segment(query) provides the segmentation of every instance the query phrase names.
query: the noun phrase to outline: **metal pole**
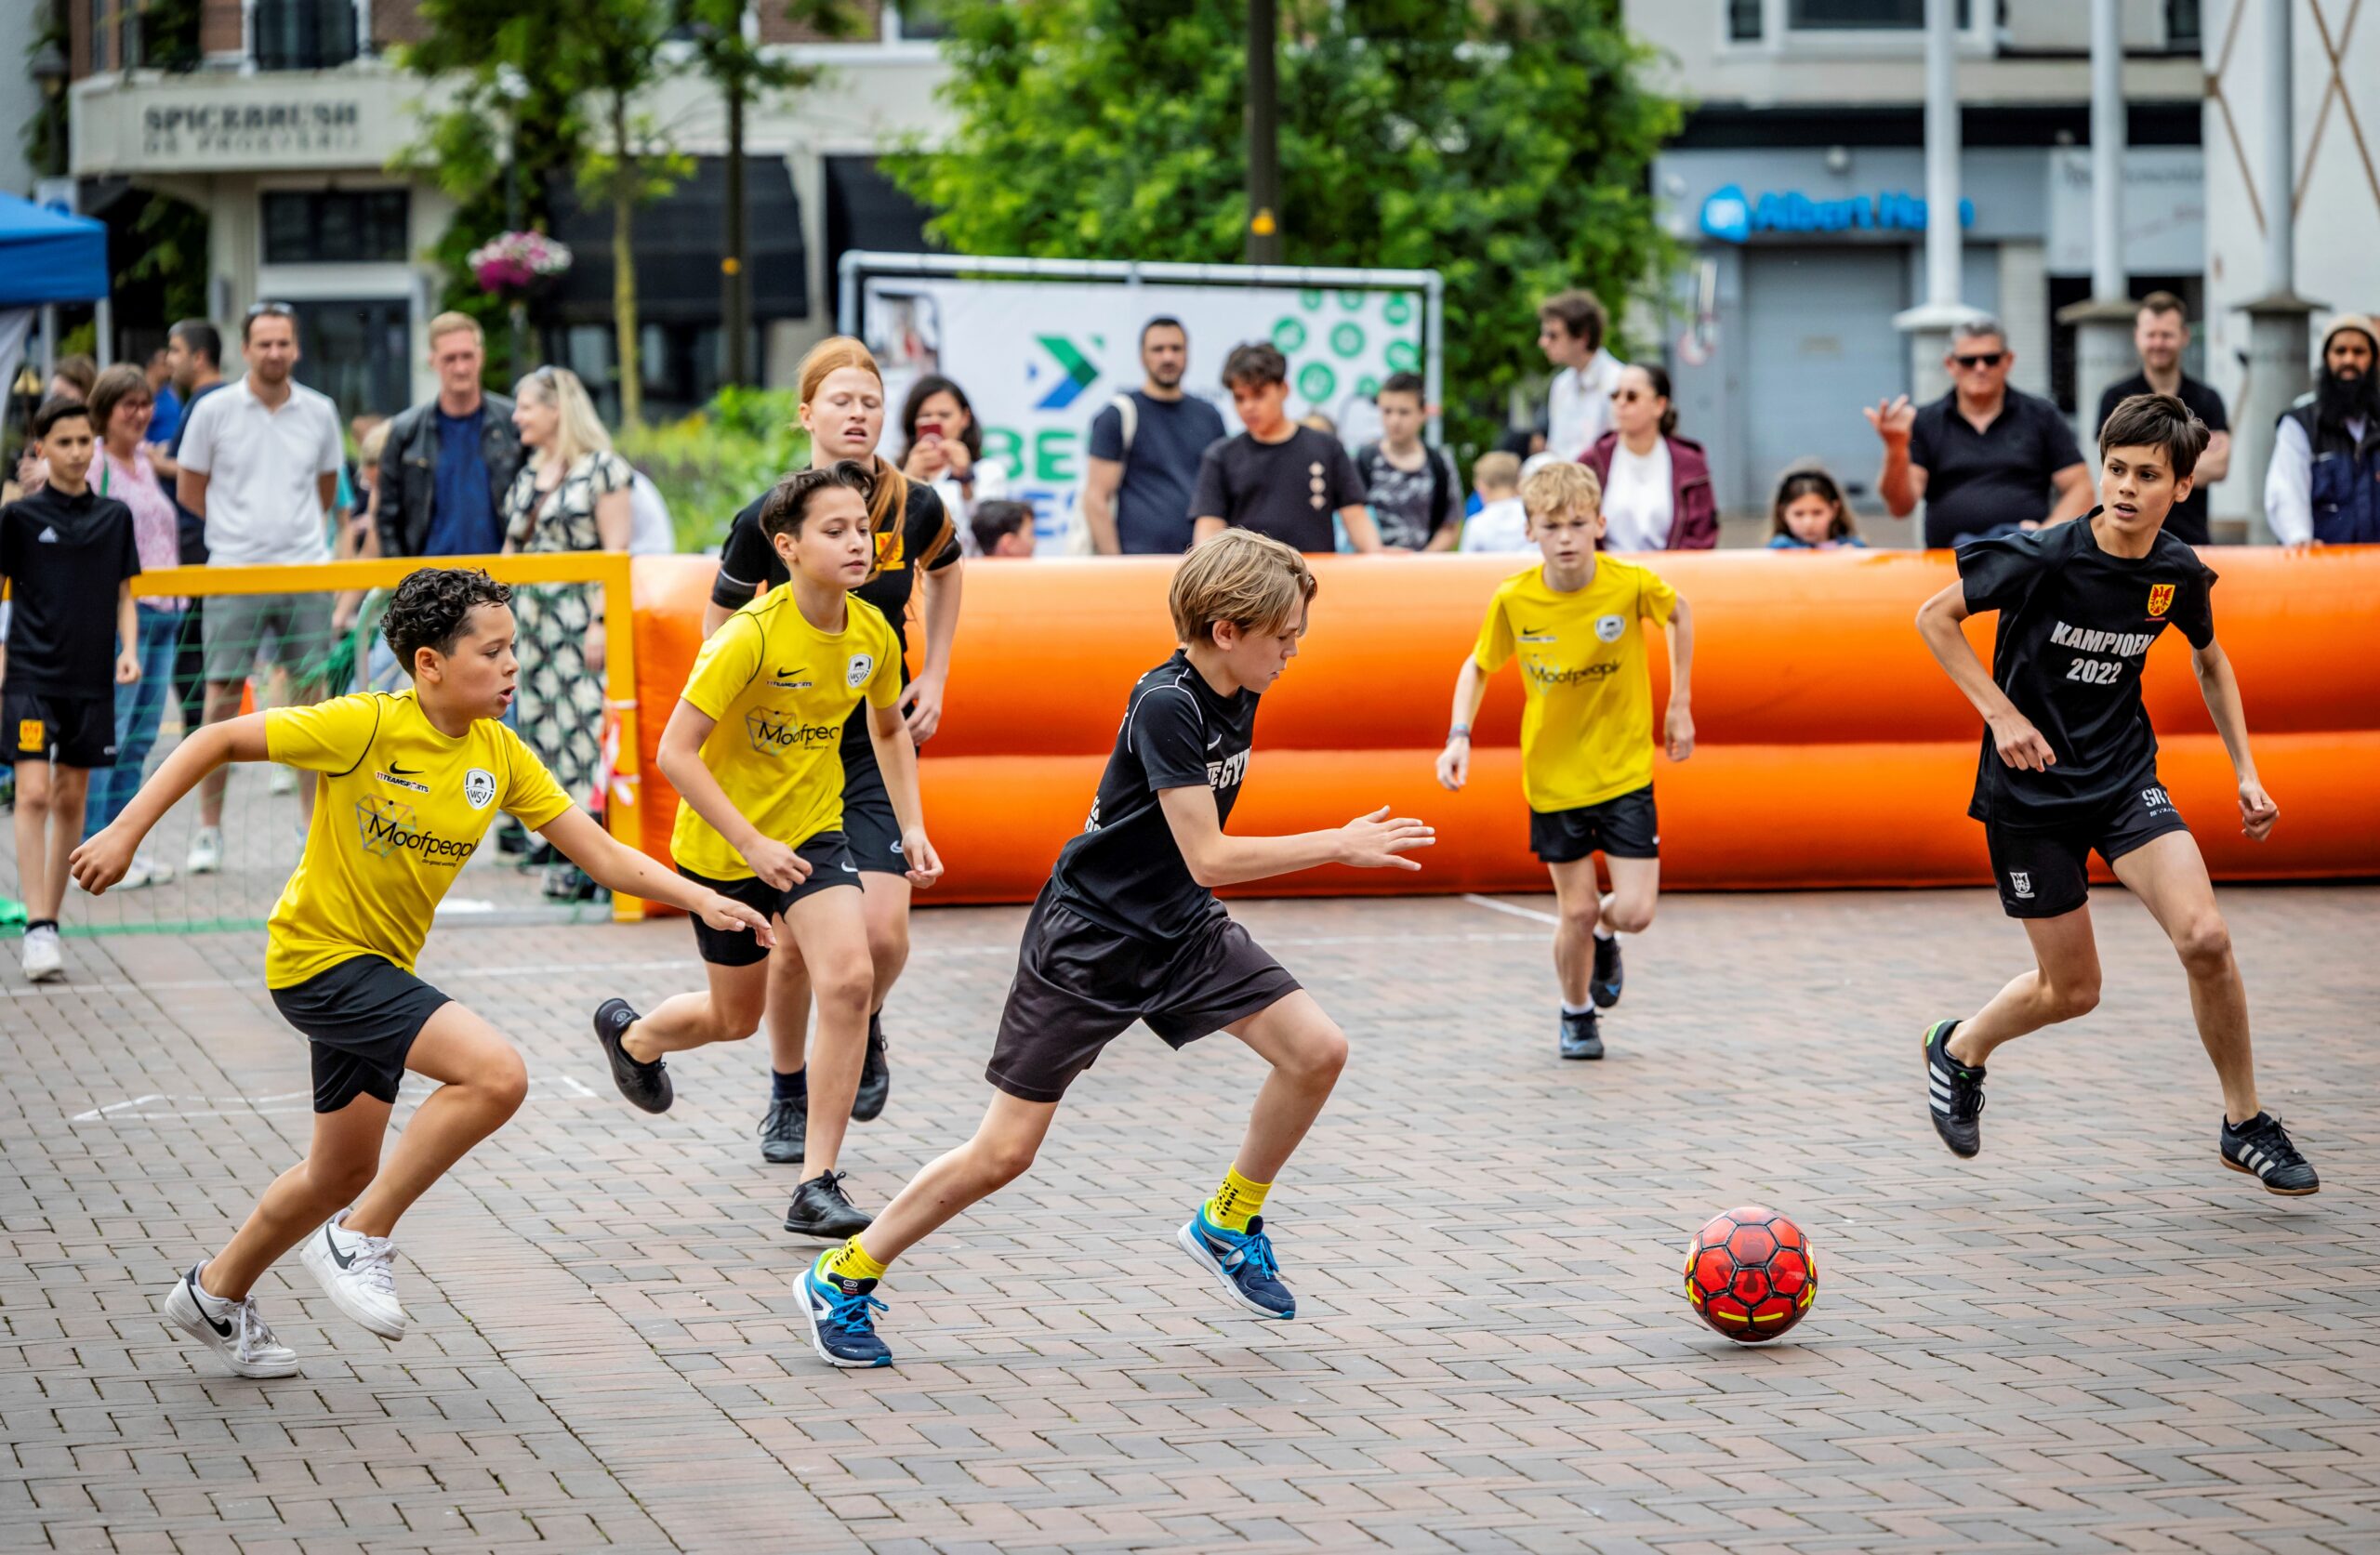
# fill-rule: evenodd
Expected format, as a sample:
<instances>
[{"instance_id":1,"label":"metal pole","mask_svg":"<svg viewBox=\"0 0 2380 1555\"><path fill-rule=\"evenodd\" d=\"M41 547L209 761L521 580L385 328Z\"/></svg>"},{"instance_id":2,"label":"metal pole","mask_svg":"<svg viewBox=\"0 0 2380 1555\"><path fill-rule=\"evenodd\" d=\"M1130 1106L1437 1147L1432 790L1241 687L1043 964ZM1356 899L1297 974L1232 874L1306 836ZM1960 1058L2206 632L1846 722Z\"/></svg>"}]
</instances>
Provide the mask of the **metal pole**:
<instances>
[{"instance_id":1,"label":"metal pole","mask_svg":"<svg viewBox=\"0 0 2380 1555\"><path fill-rule=\"evenodd\" d=\"M515 97L509 104L507 154L505 175L506 221L508 231L520 231L524 227L523 202L520 178L520 130L521 100ZM510 376L517 381L531 370L526 302L516 297L508 303Z\"/></svg>"},{"instance_id":2,"label":"metal pole","mask_svg":"<svg viewBox=\"0 0 2380 1555\"><path fill-rule=\"evenodd\" d=\"M1926 99L1924 118L1927 215L1926 244L1927 303L1937 308L1956 307L1962 300L1960 202L1961 128L1956 83L1956 0L1926 0L1925 78Z\"/></svg>"},{"instance_id":3,"label":"metal pole","mask_svg":"<svg viewBox=\"0 0 2380 1555\"><path fill-rule=\"evenodd\" d=\"M726 339L724 376L727 383L739 386L750 382L749 344L750 328L747 222L744 82L739 73L729 78L727 97L726 223L726 252L722 259L722 324Z\"/></svg>"},{"instance_id":4,"label":"metal pole","mask_svg":"<svg viewBox=\"0 0 2380 1555\"><path fill-rule=\"evenodd\" d=\"M2292 0L2270 0L2266 6L2264 95L2267 117L2263 182L2267 194L2266 246L2267 291L2275 297L2294 293L2294 188L2293 109L2294 72Z\"/></svg>"},{"instance_id":5,"label":"metal pole","mask_svg":"<svg viewBox=\"0 0 2380 1555\"><path fill-rule=\"evenodd\" d=\"M1245 257L1250 264L1278 263L1281 255L1277 218L1279 193L1277 131L1278 97L1276 61L1278 25L1276 0L1249 0L1246 130L1248 141L1247 202L1249 216Z\"/></svg>"},{"instance_id":6,"label":"metal pole","mask_svg":"<svg viewBox=\"0 0 2380 1555\"><path fill-rule=\"evenodd\" d=\"M2091 33L2093 214L2093 297L2103 301L2128 296L2128 276L2122 254L2122 197L2127 127L2122 79L2121 0L2093 0Z\"/></svg>"}]
</instances>

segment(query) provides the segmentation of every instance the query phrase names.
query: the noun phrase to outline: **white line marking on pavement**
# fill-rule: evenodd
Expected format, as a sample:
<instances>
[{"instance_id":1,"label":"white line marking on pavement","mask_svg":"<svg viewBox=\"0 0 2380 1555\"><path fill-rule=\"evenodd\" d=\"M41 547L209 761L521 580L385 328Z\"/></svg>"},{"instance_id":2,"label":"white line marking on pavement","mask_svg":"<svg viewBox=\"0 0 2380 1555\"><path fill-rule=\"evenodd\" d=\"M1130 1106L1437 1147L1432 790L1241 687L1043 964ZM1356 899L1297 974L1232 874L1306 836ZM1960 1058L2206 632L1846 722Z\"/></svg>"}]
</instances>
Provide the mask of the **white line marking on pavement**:
<instances>
[{"instance_id":1,"label":"white line marking on pavement","mask_svg":"<svg viewBox=\"0 0 2380 1555\"><path fill-rule=\"evenodd\" d=\"M1497 912L1541 923L1558 926L1561 920L1558 916L1505 903L1484 895L1467 893L1460 899L1467 903Z\"/></svg>"},{"instance_id":2,"label":"white line marking on pavement","mask_svg":"<svg viewBox=\"0 0 2380 1555\"><path fill-rule=\"evenodd\" d=\"M73 1123L168 1120L234 1116L272 1116L311 1112L312 1091L302 1090L248 1097L177 1096L154 1092L69 1115ZM528 1100L594 1100L599 1093L570 1074L531 1074ZM400 1105L417 1105L436 1086L410 1074L400 1089Z\"/></svg>"}]
</instances>

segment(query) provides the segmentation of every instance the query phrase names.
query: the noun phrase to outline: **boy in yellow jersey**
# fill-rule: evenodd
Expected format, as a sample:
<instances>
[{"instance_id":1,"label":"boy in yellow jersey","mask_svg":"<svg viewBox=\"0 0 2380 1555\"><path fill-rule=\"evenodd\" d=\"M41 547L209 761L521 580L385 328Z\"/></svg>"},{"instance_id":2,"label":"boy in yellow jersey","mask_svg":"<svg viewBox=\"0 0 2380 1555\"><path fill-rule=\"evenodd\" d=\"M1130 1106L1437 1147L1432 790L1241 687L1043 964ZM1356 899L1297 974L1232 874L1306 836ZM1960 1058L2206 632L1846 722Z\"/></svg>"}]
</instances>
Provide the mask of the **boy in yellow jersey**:
<instances>
[{"instance_id":1,"label":"boy in yellow jersey","mask_svg":"<svg viewBox=\"0 0 2380 1555\"><path fill-rule=\"evenodd\" d=\"M923 829L915 751L902 716L900 642L880 611L851 594L878 566L867 507L875 478L863 465L847 461L787 476L765 501L760 526L789 572L788 580L741 608L707 639L660 742L656 763L681 796L671 845L680 873L738 901L790 936L807 970L818 1010L818 1038L811 1056L804 1169L784 1225L793 1232L843 1238L868 1225L834 1170L860 1078L875 982L857 867L843 828L842 729L862 699L869 705L869 732L898 822L909 883L922 889L938 879L942 867ZM708 970L708 993L676 995L644 1017L617 998L598 1008L594 1024L623 1095L647 1112L664 1112L673 1100L664 1054L752 1034L765 1011L770 940L743 928L696 924L697 945Z\"/></svg>"},{"instance_id":2,"label":"boy in yellow jersey","mask_svg":"<svg viewBox=\"0 0 2380 1555\"><path fill-rule=\"evenodd\" d=\"M315 816L302 857L269 919L266 981L278 1010L310 1041L316 1119L309 1156L272 1183L227 1246L180 1276L163 1300L167 1320L219 1354L236 1375L259 1378L296 1375L298 1358L275 1339L249 1291L267 1267L302 1241L304 1262L341 1312L380 1336L402 1338L406 1317L394 1291L392 1232L399 1217L471 1148L506 1122L524 1099L527 1078L520 1055L489 1023L414 974L436 907L500 811L511 814L613 890L678 905L716 925L766 926L752 910L683 879L615 840L566 797L531 751L500 720L518 682L509 590L480 571L420 569L395 591L383 631L416 686L404 694L368 693L239 718L191 732L116 820L73 853L73 877L95 895L122 879L142 838L170 807L227 761L271 761L318 773ZM380 1147L404 1071L437 1081L383 1166Z\"/></svg>"},{"instance_id":3,"label":"boy in yellow jersey","mask_svg":"<svg viewBox=\"0 0 2380 1555\"><path fill-rule=\"evenodd\" d=\"M1563 1059L1599 1060L1604 1052L1596 1011L1616 1005L1623 988L1619 933L1642 931L1652 920L1658 890L1658 824L1654 800L1651 689L1641 622L1666 626L1672 675L1664 739L1671 760L1686 760L1695 741L1690 711L1691 617L1686 601L1652 571L1595 549L1604 530L1599 482L1584 466L1557 463L1533 474L1521 488L1529 527L1544 560L1500 585L1458 680L1448 743L1436 764L1441 784L1459 791L1469 776L1471 726L1491 675L1509 659L1520 659L1526 699L1521 736L1524 788L1531 810L1530 846L1551 873L1561 915L1554 950L1562 995L1559 1050ZM1604 852L1613 890L1600 894L1592 855Z\"/></svg>"}]
</instances>

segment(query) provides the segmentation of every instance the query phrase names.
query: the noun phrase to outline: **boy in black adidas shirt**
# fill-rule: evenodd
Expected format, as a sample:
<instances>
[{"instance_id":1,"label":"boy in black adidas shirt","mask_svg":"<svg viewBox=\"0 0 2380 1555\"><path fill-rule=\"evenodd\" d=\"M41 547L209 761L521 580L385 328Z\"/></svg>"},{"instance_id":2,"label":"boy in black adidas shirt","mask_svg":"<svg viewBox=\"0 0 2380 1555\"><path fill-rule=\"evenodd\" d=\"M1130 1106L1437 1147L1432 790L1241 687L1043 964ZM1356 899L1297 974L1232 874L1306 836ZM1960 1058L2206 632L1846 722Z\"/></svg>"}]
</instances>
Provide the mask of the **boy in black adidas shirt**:
<instances>
[{"instance_id":1,"label":"boy in black adidas shirt","mask_svg":"<svg viewBox=\"0 0 2380 1555\"><path fill-rule=\"evenodd\" d=\"M133 518L124 502L94 493L86 479L97 447L90 413L80 402L55 397L38 408L31 428L49 471L46 485L0 509L0 573L11 593L5 678L0 683L0 750L15 764L18 786L14 821L20 874L28 916L22 946L22 968L32 981L54 980L63 969L58 928L71 853L82 837L89 770L112 766L116 749L113 686L139 679L136 607L127 583L139 570Z\"/></svg>"},{"instance_id":2,"label":"boy in black adidas shirt","mask_svg":"<svg viewBox=\"0 0 2380 1555\"><path fill-rule=\"evenodd\" d=\"M1223 909L1211 889L1331 863L1418 869L1403 853L1434 840L1429 826L1379 810L1339 828L1290 837L1236 837L1223 831L1245 775L1257 702L1295 654L1316 584L1302 557L1282 542L1234 530L1194 550L1175 576L1170 602L1183 649L1135 684L1085 830L1067 844L1032 911L987 1075L997 1093L974 1138L926 1166L862 1232L820 1258L796 1283L819 1355L839 1367L889 1365L890 1351L873 1331L874 1287L893 1258L1029 1167L1069 1084L1136 1019L1176 1049L1217 1030L1231 1032L1272 1064L1230 1172L1177 1235L1182 1247L1244 1309L1266 1319L1295 1315L1260 1216L1267 1191L1327 1100L1346 1057L1347 1040L1310 995Z\"/></svg>"},{"instance_id":3,"label":"boy in black adidas shirt","mask_svg":"<svg viewBox=\"0 0 2380 1555\"><path fill-rule=\"evenodd\" d=\"M1945 1143L1961 1157L1977 1153L1985 1061L2000 1044L2095 1008L2101 978L2087 902L2086 858L2095 850L2167 931L2187 969L2199 1032L2221 1081L2227 1113L2218 1142L2222 1162L2284 1195L2316 1193L2320 1180L2280 1124L2257 1106L2244 991L2202 855L2156 771L2156 744L2139 691L2146 653L2169 623L2183 631L2211 718L2234 764L2243 834L2261 842L2279 814L2255 774L2236 678L2213 632L2210 571L2188 547L2162 531L2168 511L2187 494L2208 431L2175 397L2142 394L2123 401L2100 431L2102 505L2084 518L2041 530L1971 543L1956 553L1961 579L1922 607L1917 625L1929 648L1987 722L1970 814L1981 821L2005 911L2024 923L2038 962L1969 1020L1936 1021L1924 1036L1931 1116ZM1967 647L1959 624L1982 611L2000 614L1990 673Z\"/></svg>"}]
</instances>

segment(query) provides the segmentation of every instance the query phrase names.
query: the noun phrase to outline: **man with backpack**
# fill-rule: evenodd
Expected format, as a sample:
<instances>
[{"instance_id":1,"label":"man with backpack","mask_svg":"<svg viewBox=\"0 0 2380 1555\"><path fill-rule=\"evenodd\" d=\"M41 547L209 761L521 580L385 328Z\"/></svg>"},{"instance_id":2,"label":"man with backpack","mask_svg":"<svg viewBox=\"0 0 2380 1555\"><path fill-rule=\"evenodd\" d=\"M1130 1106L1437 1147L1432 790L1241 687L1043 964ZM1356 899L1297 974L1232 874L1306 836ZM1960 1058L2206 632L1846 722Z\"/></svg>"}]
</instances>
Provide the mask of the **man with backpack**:
<instances>
[{"instance_id":1,"label":"man with backpack","mask_svg":"<svg viewBox=\"0 0 2380 1555\"><path fill-rule=\"evenodd\" d=\"M1182 554L1189 548L1193 531L1192 497L1204 451L1226 435L1223 416L1212 405L1183 390L1188 350L1186 330L1176 318L1152 318L1141 332L1140 351L1145 377L1142 387L1115 395L1092 420L1081 504L1098 554Z\"/></svg>"},{"instance_id":2,"label":"man with backpack","mask_svg":"<svg viewBox=\"0 0 2380 1555\"><path fill-rule=\"evenodd\" d=\"M1358 449L1354 460L1382 543L1390 550L1453 550L1461 532L1461 492L1449 455L1425 445L1421 437L1425 416L1424 382L1418 374L1400 371L1382 380L1375 400L1382 419L1382 436Z\"/></svg>"}]
</instances>

